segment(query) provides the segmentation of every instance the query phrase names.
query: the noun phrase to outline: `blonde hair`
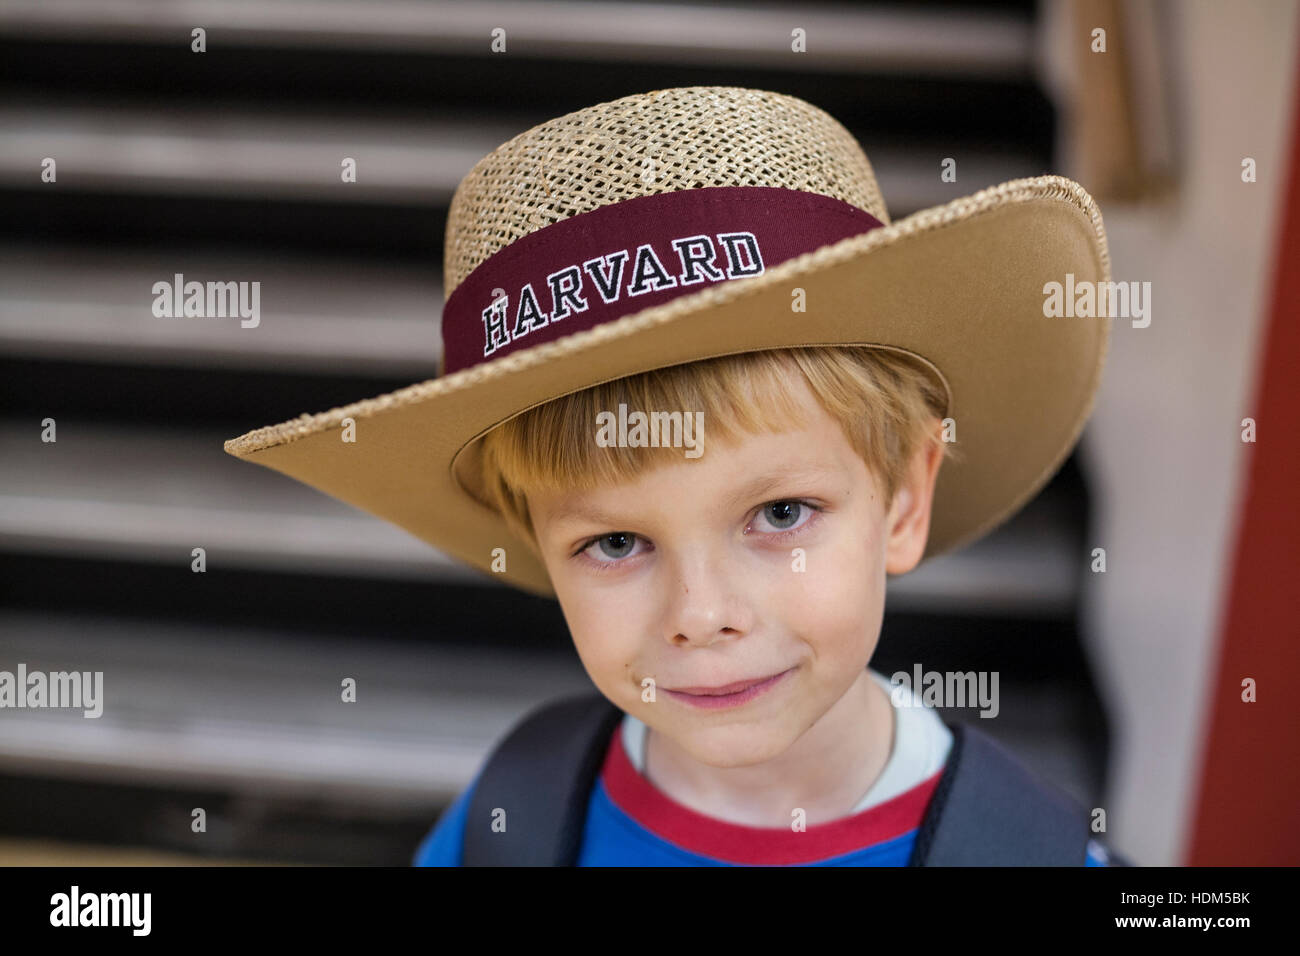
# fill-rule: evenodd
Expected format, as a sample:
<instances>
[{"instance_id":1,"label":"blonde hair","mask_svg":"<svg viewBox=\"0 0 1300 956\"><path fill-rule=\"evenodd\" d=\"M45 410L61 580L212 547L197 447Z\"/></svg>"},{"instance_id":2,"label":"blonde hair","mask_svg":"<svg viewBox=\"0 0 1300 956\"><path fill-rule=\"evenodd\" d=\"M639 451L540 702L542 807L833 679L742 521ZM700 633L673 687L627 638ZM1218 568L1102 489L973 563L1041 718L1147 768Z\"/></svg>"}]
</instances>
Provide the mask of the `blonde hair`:
<instances>
[{"instance_id":1,"label":"blonde hair","mask_svg":"<svg viewBox=\"0 0 1300 956\"><path fill-rule=\"evenodd\" d=\"M824 409L841 424L846 437L885 492L885 508L892 502L911 456L924 444L938 444L944 457L957 457L950 443L942 440L933 420L946 416L947 391L928 366L905 353L863 346L832 346L746 352L667 367L610 381L549 401L503 423L482 437L482 476L489 503L501 513L510 529L537 550L526 497L529 490L587 489L629 480L655 462L684 461L680 447L600 447L595 440L597 415L625 404L629 409L703 412L711 440L734 441L743 433L776 432L808 423L788 387L791 373L800 373Z\"/></svg>"}]
</instances>

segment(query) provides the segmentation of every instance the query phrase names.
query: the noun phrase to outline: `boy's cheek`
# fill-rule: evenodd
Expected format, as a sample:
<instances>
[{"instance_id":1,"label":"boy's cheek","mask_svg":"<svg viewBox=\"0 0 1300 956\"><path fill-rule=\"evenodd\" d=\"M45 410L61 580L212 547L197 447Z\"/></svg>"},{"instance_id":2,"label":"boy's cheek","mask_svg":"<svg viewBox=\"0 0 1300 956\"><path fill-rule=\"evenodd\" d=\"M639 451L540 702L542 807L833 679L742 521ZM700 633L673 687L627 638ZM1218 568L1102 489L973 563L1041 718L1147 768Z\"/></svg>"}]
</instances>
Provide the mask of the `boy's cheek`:
<instances>
[{"instance_id":1,"label":"boy's cheek","mask_svg":"<svg viewBox=\"0 0 1300 956\"><path fill-rule=\"evenodd\" d=\"M788 566L770 577L767 583L769 594L780 594L785 604L797 600L806 604L809 612L823 611L832 615L839 613L861 613L862 606L883 597L883 566L865 540L820 541L816 546L791 550Z\"/></svg>"},{"instance_id":2,"label":"boy's cheek","mask_svg":"<svg viewBox=\"0 0 1300 956\"><path fill-rule=\"evenodd\" d=\"M641 673L637 662L637 646L622 634L614 633L622 628L613 628L607 631L594 634L587 632L573 635L576 650L587 674L606 696L615 695L616 700L623 701L636 694L641 680L646 675Z\"/></svg>"},{"instance_id":3,"label":"boy's cheek","mask_svg":"<svg viewBox=\"0 0 1300 956\"><path fill-rule=\"evenodd\" d=\"M790 628L803 636L824 654L838 659L855 660L864 654L869 656L878 639L883 618L884 596L883 566L873 559L868 549L861 547L844 547L832 551L810 552L807 570L790 575L790 584L770 594L790 610Z\"/></svg>"}]
</instances>

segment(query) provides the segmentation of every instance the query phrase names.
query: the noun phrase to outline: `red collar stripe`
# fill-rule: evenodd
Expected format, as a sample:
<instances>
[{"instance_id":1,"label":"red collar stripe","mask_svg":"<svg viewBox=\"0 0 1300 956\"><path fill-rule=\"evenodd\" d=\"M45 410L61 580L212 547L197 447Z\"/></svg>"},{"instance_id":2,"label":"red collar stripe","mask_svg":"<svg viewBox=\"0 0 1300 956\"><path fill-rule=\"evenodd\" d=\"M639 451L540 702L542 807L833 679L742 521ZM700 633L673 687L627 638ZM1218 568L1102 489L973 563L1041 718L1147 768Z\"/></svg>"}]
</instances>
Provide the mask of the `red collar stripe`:
<instances>
[{"instance_id":1,"label":"red collar stripe","mask_svg":"<svg viewBox=\"0 0 1300 956\"><path fill-rule=\"evenodd\" d=\"M600 779L614 804L640 825L662 839L692 853L737 864L750 865L788 865L812 863L843 856L904 835L920 826L942 770L888 801L826 824L809 824L805 832L796 832L786 827L766 828L735 824L702 814L672 800L635 769L622 744L621 727L615 732L602 767Z\"/></svg>"}]
</instances>

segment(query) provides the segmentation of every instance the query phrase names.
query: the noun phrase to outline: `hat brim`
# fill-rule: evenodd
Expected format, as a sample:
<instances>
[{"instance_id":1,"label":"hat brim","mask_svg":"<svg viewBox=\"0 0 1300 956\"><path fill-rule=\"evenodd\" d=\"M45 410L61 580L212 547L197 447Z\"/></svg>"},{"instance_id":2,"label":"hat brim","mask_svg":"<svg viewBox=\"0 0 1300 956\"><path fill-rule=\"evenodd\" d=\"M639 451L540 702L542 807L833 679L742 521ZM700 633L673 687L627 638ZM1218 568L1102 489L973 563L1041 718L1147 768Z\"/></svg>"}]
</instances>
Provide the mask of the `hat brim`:
<instances>
[{"instance_id":1,"label":"hat brim","mask_svg":"<svg viewBox=\"0 0 1300 956\"><path fill-rule=\"evenodd\" d=\"M519 412L597 383L669 365L740 352L815 345L870 345L907 351L931 363L947 385L961 458L946 461L938 474L925 561L980 537L1017 511L1051 478L1075 444L1093 405L1109 341L1110 318L1046 317L1044 286L1050 282L1108 282L1111 274L1101 213L1079 184L1056 175L1004 183L781 263L760 276L719 284L568 337L381 396L256 430L224 443L229 454L271 468L396 525L454 558L534 594L554 596L545 566L496 513L468 492L460 480L473 471L475 440ZM491 573L493 548L505 548L507 571ZM806 312L792 312L792 289L803 288ZM355 442L342 441L343 419L355 419Z\"/></svg>"}]
</instances>

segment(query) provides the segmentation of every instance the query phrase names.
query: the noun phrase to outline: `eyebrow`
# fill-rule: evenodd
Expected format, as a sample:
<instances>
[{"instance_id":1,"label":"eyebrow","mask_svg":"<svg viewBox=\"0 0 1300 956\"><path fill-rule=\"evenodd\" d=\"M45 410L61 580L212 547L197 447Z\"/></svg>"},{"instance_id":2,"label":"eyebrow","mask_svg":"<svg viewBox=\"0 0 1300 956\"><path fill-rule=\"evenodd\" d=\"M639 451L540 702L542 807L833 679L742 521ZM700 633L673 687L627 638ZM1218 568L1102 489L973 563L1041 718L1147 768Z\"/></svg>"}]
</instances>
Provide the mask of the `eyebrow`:
<instances>
[{"instance_id":1,"label":"eyebrow","mask_svg":"<svg viewBox=\"0 0 1300 956\"><path fill-rule=\"evenodd\" d=\"M782 485L827 478L828 470L818 467L803 467L792 469L762 473L726 499L724 505L728 508L763 497ZM555 526L567 521L584 519L603 526L618 529L621 519L594 508L586 507L580 500L556 509L550 517L551 526Z\"/></svg>"}]
</instances>

